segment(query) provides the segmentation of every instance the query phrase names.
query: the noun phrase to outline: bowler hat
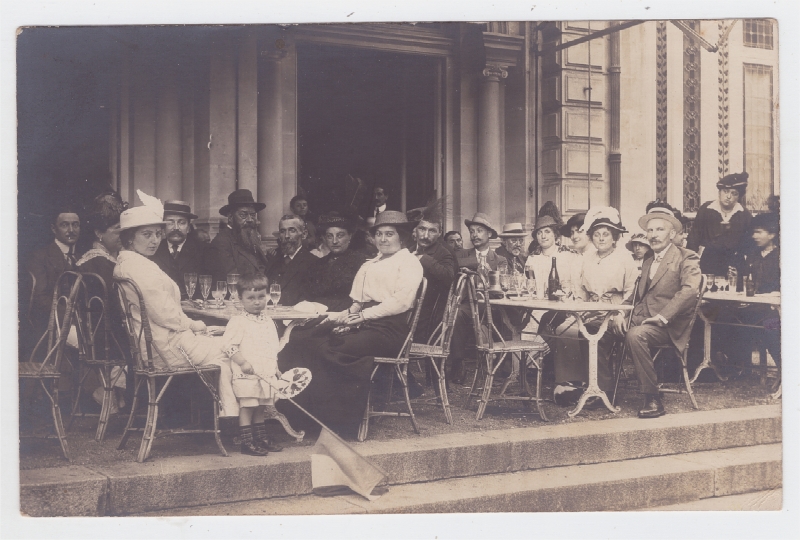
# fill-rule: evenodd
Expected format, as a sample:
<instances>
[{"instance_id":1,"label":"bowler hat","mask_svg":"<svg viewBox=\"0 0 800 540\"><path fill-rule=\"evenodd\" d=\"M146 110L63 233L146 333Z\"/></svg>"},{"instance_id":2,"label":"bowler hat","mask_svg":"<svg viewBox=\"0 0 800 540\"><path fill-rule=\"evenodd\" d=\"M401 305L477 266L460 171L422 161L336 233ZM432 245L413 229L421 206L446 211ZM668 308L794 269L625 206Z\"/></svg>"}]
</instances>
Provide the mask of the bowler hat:
<instances>
[{"instance_id":1,"label":"bowler hat","mask_svg":"<svg viewBox=\"0 0 800 540\"><path fill-rule=\"evenodd\" d=\"M490 221L488 216L484 213L476 213L471 220L465 220L465 224L468 228L472 225L479 225L484 227L488 229L491 234L490 239L497 238L498 234L492 225Z\"/></svg>"},{"instance_id":2,"label":"bowler hat","mask_svg":"<svg viewBox=\"0 0 800 540\"><path fill-rule=\"evenodd\" d=\"M192 213L190 206L186 201L170 200L164 202L164 217L168 214L180 215L189 219L196 219L199 217Z\"/></svg>"},{"instance_id":3,"label":"bowler hat","mask_svg":"<svg viewBox=\"0 0 800 540\"><path fill-rule=\"evenodd\" d=\"M524 230L522 224L518 222L504 224L502 232L497 235L501 238L521 238L527 236L527 234Z\"/></svg>"},{"instance_id":4,"label":"bowler hat","mask_svg":"<svg viewBox=\"0 0 800 540\"><path fill-rule=\"evenodd\" d=\"M408 221L407 217L403 212L388 210L378 214L373 225L369 229L372 234L381 226L390 225L409 231L415 227L417 223Z\"/></svg>"},{"instance_id":5,"label":"bowler hat","mask_svg":"<svg viewBox=\"0 0 800 540\"><path fill-rule=\"evenodd\" d=\"M228 196L228 204L219 209L219 213L226 217L236 209L241 206L253 206L256 212L263 210L267 205L259 202L255 202L251 191L247 189L237 189Z\"/></svg>"}]
</instances>

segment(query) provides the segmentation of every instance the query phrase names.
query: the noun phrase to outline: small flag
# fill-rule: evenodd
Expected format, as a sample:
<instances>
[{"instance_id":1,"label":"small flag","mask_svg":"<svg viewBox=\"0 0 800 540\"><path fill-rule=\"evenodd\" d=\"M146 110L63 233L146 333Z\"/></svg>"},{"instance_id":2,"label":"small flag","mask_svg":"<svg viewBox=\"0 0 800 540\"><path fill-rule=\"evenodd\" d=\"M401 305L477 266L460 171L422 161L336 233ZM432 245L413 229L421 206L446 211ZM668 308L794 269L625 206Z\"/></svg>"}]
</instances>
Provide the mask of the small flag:
<instances>
[{"instance_id":1,"label":"small flag","mask_svg":"<svg viewBox=\"0 0 800 540\"><path fill-rule=\"evenodd\" d=\"M312 471L312 484L314 493L319 495L326 496L346 493L348 488L371 501L375 500L383 493L377 493L373 491L376 485L383 481L387 476L385 472L359 454L327 428L323 427L315 446L311 457Z\"/></svg>"}]
</instances>

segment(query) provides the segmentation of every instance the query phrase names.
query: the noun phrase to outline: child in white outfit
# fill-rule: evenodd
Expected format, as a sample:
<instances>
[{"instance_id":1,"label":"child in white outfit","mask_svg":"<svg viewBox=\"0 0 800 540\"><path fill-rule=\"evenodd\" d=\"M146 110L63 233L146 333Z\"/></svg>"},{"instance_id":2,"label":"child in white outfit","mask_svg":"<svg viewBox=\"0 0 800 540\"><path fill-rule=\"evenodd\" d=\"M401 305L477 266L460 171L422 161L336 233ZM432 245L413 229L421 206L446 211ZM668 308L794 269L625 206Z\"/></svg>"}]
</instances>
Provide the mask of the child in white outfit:
<instances>
[{"instance_id":1,"label":"child in white outfit","mask_svg":"<svg viewBox=\"0 0 800 540\"><path fill-rule=\"evenodd\" d=\"M264 315L267 299L267 278L260 274L248 274L240 277L237 286L242 307L241 312L230 319L223 336L223 352L231 359L232 387L240 407L239 417L241 453L251 455L266 455L271 451L280 451L282 447L268 441L265 423L265 408L274 406L276 392L263 378L275 384L280 375L277 365L277 356L280 346L277 330L272 319Z\"/></svg>"}]
</instances>

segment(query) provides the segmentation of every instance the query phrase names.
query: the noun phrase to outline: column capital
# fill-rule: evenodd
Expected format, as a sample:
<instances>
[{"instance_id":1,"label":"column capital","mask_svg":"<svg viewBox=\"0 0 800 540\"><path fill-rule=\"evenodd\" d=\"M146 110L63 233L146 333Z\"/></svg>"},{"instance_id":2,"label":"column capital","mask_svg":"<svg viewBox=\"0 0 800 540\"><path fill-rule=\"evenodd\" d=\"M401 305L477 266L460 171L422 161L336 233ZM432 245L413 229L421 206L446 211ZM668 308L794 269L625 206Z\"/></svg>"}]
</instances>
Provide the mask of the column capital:
<instances>
[{"instance_id":1,"label":"column capital","mask_svg":"<svg viewBox=\"0 0 800 540\"><path fill-rule=\"evenodd\" d=\"M489 80L498 82L502 79L506 79L508 75L508 71L501 66L497 65L489 64L483 70L481 74Z\"/></svg>"}]
</instances>

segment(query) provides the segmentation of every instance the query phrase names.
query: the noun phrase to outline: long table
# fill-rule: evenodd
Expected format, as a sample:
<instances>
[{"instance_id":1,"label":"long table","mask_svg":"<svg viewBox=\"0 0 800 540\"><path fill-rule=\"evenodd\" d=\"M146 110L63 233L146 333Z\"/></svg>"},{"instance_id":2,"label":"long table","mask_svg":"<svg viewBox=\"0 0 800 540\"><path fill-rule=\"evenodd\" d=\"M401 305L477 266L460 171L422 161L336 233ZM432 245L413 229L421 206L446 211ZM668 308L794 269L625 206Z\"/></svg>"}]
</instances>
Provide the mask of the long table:
<instances>
[{"instance_id":1,"label":"long table","mask_svg":"<svg viewBox=\"0 0 800 540\"><path fill-rule=\"evenodd\" d=\"M607 408L613 412L619 412L620 408L611 404L606 393L599 388L597 380L598 343L607 330L610 315L614 312L632 310L633 306L625 304L616 304L575 301L569 301L563 302L539 299L526 298L521 300L512 300L504 298L490 301L491 305L526 309L530 311L537 310L566 312L576 318L580 334L589 342L589 377L588 386L582 395L574 409L568 412L569 417L575 417L582 409L589 398L594 397L600 398ZM587 330L580 315L587 312L601 312L605 313L603 320L597 332L593 335ZM510 319L504 316L504 321L511 327L514 334L514 339L520 339L523 329L510 324Z\"/></svg>"},{"instance_id":2,"label":"long table","mask_svg":"<svg viewBox=\"0 0 800 540\"><path fill-rule=\"evenodd\" d=\"M779 293L761 294L747 297L743 292L732 292L716 291L714 292L706 292L703 297L704 303L717 303L726 304L732 309L736 309L740 304L755 305L768 305L777 310L780 317L781 297ZM725 376L719 372L718 366L713 363L711 352L711 330L713 324L732 324L710 320L701 308L698 313L704 324L704 353L702 362L696 369L691 380L693 384L703 369L710 368L720 380L726 380ZM734 326L761 327L757 325L734 323ZM781 396L781 386L772 396L774 399Z\"/></svg>"}]
</instances>

